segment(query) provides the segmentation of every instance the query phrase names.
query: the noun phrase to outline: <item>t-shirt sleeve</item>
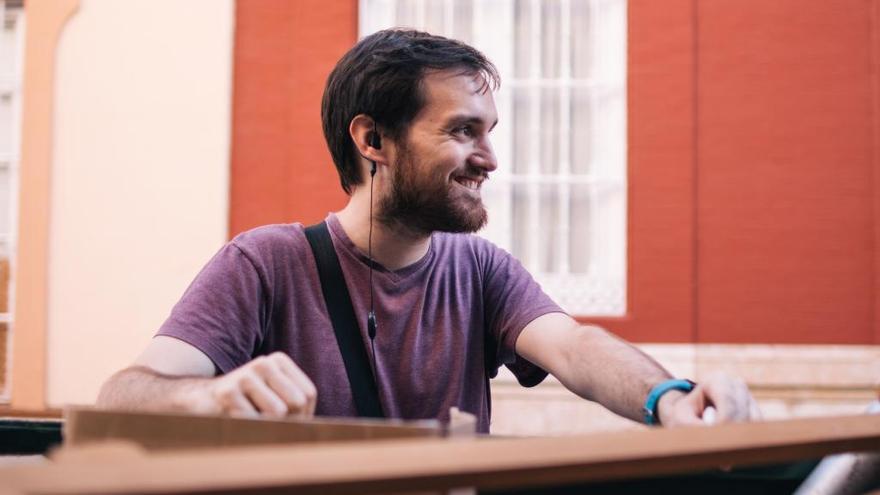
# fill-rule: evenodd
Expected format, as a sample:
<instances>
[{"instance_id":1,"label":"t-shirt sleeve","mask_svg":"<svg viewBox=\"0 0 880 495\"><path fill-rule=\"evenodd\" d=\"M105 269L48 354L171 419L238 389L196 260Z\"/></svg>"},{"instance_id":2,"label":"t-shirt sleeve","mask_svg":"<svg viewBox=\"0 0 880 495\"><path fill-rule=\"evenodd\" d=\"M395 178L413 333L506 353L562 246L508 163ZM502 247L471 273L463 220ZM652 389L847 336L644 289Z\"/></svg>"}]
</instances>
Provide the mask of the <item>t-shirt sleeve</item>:
<instances>
[{"instance_id":1,"label":"t-shirt sleeve","mask_svg":"<svg viewBox=\"0 0 880 495\"><path fill-rule=\"evenodd\" d=\"M534 386L541 382L547 375L546 371L515 353L515 343L521 332L531 321L545 314L564 311L542 290L540 286L516 258L501 249L489 244L487 258L489 262L485 270L484 289L484 305L487 327L490 331L490 344L494 349L494 366L490 367L491 377L495 375L500 364L506 365L514 374L523 386Z\"/></svg>"},{"instance_id":2,"label":"t-shirt sleeve","mask_svg":"<svg viewBox=\"0 0 880 495\"><path fill-rule=\"evenodd\" d=\"M263 341L268 297L263 279L254 264L234 242L230 242L221 249L200 272L175 306L157 334L177 338L195 346L209 357L222 374L249 362Z\"/></svg>"}]
</instances>

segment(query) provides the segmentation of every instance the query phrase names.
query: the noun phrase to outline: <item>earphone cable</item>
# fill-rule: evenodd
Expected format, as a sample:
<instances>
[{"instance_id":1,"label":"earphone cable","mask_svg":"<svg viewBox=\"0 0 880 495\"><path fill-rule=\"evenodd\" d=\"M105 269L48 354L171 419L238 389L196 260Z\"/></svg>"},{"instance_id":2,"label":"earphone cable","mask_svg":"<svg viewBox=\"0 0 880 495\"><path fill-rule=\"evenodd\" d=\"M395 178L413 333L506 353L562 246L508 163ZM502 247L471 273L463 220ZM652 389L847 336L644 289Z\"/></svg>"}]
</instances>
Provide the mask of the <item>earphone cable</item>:
<instances>
[{"instance_id":1,"label":"earphone cable","mask_svg":"<svg viewBox=\"0 0 880 495\"><path fill-rule=\"evenodd\" d=\"M376 170L375 161L371 170L370 193L370 208L369 206L370 223L368 237L368 255L370 266L369 278L370 292L370 315L374 315L374 297L373 274L372 242L373 218L373 180ZM370 336L371 342L375 336L371 331Z\"/></svg>"},{"instance_id":2,"label":"earphone cable","mask_svg":"<svg viewBox=\"0 0 880 495\"><path fill-rule=\"evenodd\" d=\"M377 357L375 349L375 341L377 324L374 309L374 294L373 271L374 271L372 253L373 208L373 192L374 178L377 168L374 160L372 166L370 173L371 177L370 184L370 205L369 210L370 220L368 236L368 250L369 266L370 270L369 274L370 296L370 311L368 317L368 335L370 339L370 343L372 358L372 366L374 379L378 390L379 388L379 378L377 372Z\"/></svg>"}]
</instances>

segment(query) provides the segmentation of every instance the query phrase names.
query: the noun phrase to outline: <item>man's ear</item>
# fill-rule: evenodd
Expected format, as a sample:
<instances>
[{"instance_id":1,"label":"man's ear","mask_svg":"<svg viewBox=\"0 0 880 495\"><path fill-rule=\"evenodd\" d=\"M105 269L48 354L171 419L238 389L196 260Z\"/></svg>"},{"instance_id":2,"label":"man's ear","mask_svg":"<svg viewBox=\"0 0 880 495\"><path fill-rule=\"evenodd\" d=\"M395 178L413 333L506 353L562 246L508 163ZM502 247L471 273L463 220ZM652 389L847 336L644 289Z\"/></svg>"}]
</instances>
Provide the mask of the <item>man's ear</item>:
<instances>
[{"instance_id":1,"label":"man's ear","mask_svg":"<svg viewBox=\"0 0 880 495\"><path fill-rule=\"evenodd\" d=\"M378 164L382 164L386 163L386 157L381 145L382 141L380 131L372 118L365 114L359 114L351 120L349 127L349 134L359 154L369 162L375 162Z\"/></svg>"}]
</instances>

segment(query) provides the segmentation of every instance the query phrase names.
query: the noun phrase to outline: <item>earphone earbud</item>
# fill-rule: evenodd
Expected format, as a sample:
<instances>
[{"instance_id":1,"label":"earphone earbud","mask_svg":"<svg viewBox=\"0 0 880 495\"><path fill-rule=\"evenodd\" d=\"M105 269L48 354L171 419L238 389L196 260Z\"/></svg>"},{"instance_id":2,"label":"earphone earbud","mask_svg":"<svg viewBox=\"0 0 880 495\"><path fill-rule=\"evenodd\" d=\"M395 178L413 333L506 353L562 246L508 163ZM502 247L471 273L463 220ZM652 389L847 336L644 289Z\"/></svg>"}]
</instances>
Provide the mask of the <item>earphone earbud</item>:
<instances>
[{"instance_id":1,"label":"earphone earbud","mask_svg":"<svg viewBox=\"0 0 880 495\"><path fill-rule=\"evenodd\" d=\"M381 138L378 132L377 127L374 120L374 125L373 130L370 135L369 142L370 146L377 150L381 149ZM377 168L376 161L371 159L371 167L370 174L371 178L376 174ZM372 193L372 182L371 184L371 195Z\"/></svg>"}]
</instances>

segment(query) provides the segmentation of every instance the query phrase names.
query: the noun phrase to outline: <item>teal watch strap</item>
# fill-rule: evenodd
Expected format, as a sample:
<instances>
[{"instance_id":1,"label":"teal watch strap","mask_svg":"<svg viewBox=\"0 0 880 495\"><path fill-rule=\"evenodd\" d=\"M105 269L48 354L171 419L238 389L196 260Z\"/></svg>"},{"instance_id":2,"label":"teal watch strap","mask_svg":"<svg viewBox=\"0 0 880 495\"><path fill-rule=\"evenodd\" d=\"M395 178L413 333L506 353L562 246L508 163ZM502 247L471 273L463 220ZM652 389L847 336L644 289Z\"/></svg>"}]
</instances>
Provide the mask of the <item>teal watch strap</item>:
<instances>
[{"instance_id":1,"label":"teal watch strap","mask_svg":"<svg viewBox=\"0 0 880 495\"><path fill-rule=\"evenodd\" d=\"M693 381L685 379L671 379L662 382L653 387L648 395L644 406L645 422L648 425L652 425L659 424L659 420L656 409L662 395L671 390L678 390L686 392L690 392L696 385Z\"/></svg>"}]
</instances>

